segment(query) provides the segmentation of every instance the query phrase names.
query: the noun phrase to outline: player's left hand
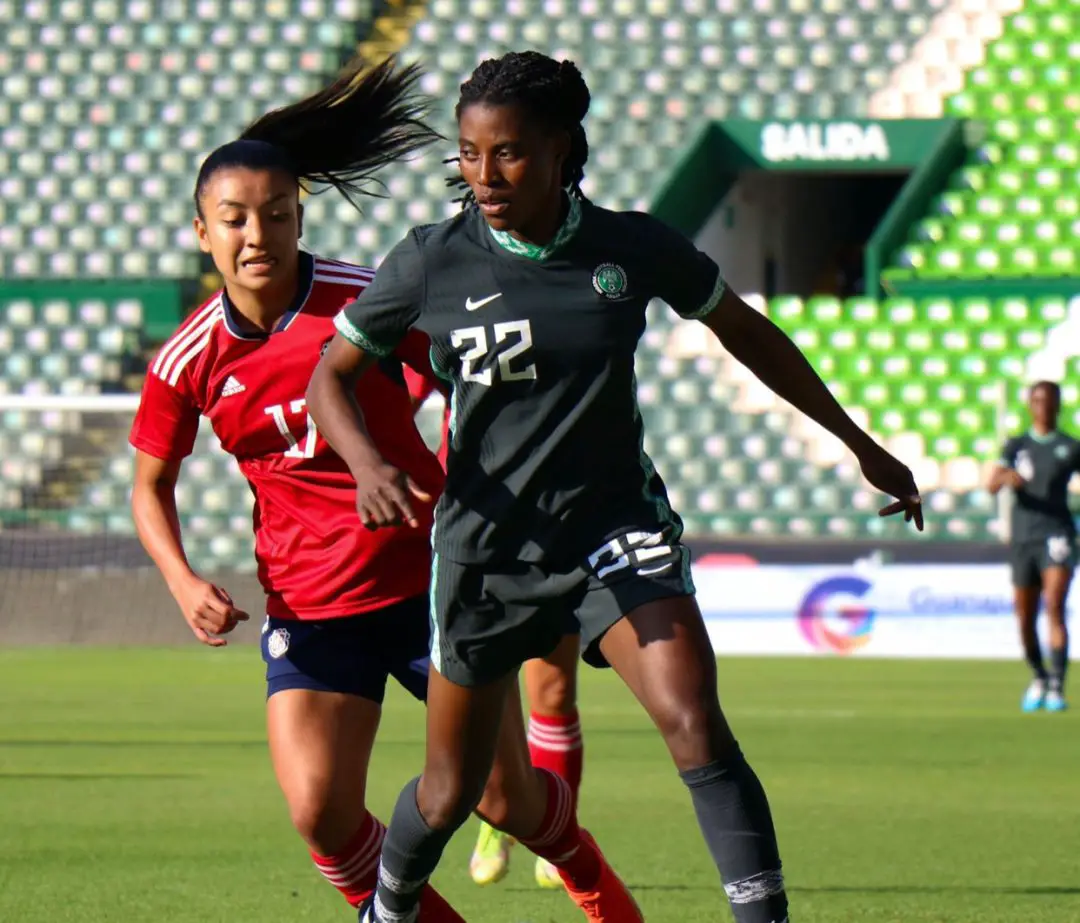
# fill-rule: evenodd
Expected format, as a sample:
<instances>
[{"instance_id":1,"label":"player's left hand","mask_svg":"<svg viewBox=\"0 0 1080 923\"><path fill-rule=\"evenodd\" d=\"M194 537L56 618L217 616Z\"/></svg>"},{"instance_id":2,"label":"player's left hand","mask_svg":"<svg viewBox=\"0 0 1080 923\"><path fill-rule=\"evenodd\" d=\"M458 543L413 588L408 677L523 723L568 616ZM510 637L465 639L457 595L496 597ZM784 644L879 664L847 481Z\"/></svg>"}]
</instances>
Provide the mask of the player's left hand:
<instances>
[{"instance_id":1,"label":"player's left hand","mask_svg":"<svg viewBox=\"0 0 1080 923\"><path fill-rule=\"evenodd\" d=\"M903 513L905 522L914 522L917 529L922 532L924 526L921 498L910 469L883 448L874 443L859 454L859 462L864 477L877 489L895 498L895 502L889 504L879 510L879 516L884 517Z\"/></svg>"}]
</instances>

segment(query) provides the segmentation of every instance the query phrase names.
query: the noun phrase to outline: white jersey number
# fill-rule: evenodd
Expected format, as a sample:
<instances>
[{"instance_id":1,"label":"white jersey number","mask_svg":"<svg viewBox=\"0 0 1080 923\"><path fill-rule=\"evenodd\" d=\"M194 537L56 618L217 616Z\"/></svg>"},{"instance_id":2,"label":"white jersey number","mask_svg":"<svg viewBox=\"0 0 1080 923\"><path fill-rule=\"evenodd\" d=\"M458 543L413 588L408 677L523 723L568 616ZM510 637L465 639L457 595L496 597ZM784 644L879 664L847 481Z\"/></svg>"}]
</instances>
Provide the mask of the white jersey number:
<instances>
[{"instance_id":1,"label":"white jersey number","mask_svg":"<svg viewBox=\"0 0 1080 923\"><path fill-rule=\"evenodd\" d=\"M516 368L510 363L519 359L530 350L533 344L529 320L496 323L491 329L495 344L508 343L497 355L498 377L504 381L528 380L537 378L535 364L520 365ZM488 355L489 349L488 328L477 326L453 330L450 334L450 343L456 350L468 346L460 356L462 380L487 386L493 383L493 368L489 367L478 371L475 366Z\"/></svg>"},{"instance_id":2,"label":"white jersey number","mask_svg":"<svg viewBox=\"0 0 1080 923\"><path fill-rule=\"evenodd\" d=\"M289 426L285 405L274 405L264 408L264 413L272 416L277 428L286 441L288 447L284 453L285 457L302 458L314 458L317 436L317 429L315 423L310 414L306 412L306 399L298 399L291 402L288 406L288 412L293 415L302 414L306 421L306 433L302 447L292 432Z\"/></svg>"},{"instance_id":3,"label":"white jersey number","mask_svg":"<svg viewBox=\"0 0 1080 923\"><path fill-rule=\"evenodd\" d=\"M632 531L612 539L588 557L588 562L596 577L602 580L614 573L630 567L640 576L649 576L668 571L680 557L678 550L668 543L662 534L639 531Z\"/></svg>"}]
</instances>

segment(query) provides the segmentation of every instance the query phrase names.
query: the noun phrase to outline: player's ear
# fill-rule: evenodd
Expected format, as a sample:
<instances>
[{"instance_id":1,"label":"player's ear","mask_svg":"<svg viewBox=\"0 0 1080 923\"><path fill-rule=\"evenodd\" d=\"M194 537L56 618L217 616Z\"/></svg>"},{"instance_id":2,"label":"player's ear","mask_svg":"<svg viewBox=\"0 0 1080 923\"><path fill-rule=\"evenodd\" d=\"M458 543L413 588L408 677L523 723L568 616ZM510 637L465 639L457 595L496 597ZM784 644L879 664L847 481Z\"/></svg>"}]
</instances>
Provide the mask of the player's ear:
<instances>
[{"instance_id":1,"label":"player's ear","mask_svg":"<svg viewBox=\"0 0 1080 923\"><path fill-rule=\"evenodd\" d=\"M211 253L211 248L207 228L205 223L201 217L196 216L193 221L194 228L200 250L204 253Z\"/></svg>"}]
</instances>

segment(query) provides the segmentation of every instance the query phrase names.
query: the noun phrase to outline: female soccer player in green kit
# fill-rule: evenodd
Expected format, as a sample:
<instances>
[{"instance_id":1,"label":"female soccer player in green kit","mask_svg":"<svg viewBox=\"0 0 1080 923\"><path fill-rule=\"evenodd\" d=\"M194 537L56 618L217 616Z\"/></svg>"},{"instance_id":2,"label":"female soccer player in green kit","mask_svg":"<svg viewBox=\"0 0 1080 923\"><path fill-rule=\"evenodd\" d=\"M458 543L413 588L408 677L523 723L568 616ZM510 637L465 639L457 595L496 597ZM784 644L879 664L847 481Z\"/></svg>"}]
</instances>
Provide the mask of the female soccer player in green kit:
<instances>
[{"instance_id":1,"label":"female soccer player in green kit","mask_svg":"<svg viewBox=\"0 0 1080 923\"><path fill-rule=\"evenodd\" d=\"M526 51L483 62L463 86L457 109L461 178L468 188L464 213L440 224L412 230L380 266L373 284L339 315L337 335L312 378L306 399L320 430L348 463L356 479L360 519L370 529L415 522L407 479L378 454L350 392L359 375L414 327L430 335L435 370L453 383L447 487L436 512L432 590L433 633L426 759L423 774L402 791L384 844L377 895L360 919L382 923L411 923L418 896L448 841L478 801L491 763L502 707L524 661L550 653L566 633L580 632L586 663L613 666L658 726L686 786L738 923L786 923L788 908L776 835L764 790L744 756L718 702L715 656L694 596L688 552L661 480L642 448L642 423L635 399L634 354L650 299L660 297L684 318L699 319L768 386L840 438L855 454L869 483L894 498L881 515L901 513L922 528L921 502L911 472L850 420L789 337L727 288L715 263L678 233L647 214L608 211L588 203L580 189L589 150L582 122L589 108L589 92L575 64ZM541 827L551 838L574 819L566 783L551 788ZM590 918L617 923L637 918L625 903Z\"/></svg>"},{"instance_id":2,"label":"female soccer player in green kit","mask_svg":"<svg viewBox=\"0 0 1080 923\"><path fill-rule=\"evenodd\" d=\"M1076 528L1067 497L1071 477L1080 470L1080 442L1057 429L1061 403L1060 387L1052 381L1039 381L1032 386L1029 401L1031 426L1028 432L1008 439L987 486L993 495L1007 487L1013 490L1015 498L1011 514L1010 553L1015 605L1025 657L1033 675L1021 701L1022 711L1063 712L1067 707L1064 690L1068 661L1068 633L1066 603L1076 563ZM1036 624L1041 599L1049 622L1050 670L1046 670Z\"/></svg>"}]
</instances>

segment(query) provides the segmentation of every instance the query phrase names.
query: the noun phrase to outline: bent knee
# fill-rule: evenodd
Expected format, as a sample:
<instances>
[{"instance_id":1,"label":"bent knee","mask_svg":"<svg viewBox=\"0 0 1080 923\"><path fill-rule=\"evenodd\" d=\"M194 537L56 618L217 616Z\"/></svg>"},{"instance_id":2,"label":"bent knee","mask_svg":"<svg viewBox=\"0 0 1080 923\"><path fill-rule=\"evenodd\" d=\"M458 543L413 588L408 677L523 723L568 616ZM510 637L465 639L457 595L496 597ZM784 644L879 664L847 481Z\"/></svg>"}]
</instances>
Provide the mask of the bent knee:
<instances>
[{"instance_id":1,"label":"bent knee","mask_svg":"<svg viewBox=\"0 0 1080 923\"><path fill-rule=\"evenodd\" d=\"M530 693L529 710L545 716L568 716L576 710L576 684L574 678L560 673L554 673L533 684Z\"/></svg>"},{"instance_id":2,"label":"bent knee","mask_svg":"<svg viewBox=\"0 0 1080 923\"><path fill-rule=\"evenodd\" d=\"M672 701L652 710L652 717L665 741L673 759L679 769L691 768L725 757L735 749L736 745L718 704L705 700L689 704Z\"/></svg>"},{"instance_id":3,"label":"bent knee","mask_svg":"<svg viewBox=\"0 0 1080 923\"><path fill-rule=\"evenodd\" d=\"M291 821L297 832L313 851L321 855L334 855L345 847L355 834L367 813L362 797L335 798L325 786L313 785L287 794L287 798Z\"/></svg>"},{"instance_id":4,"label":"bent knee","mask_svg":"<svg viewBox=\"0 0 1080 923\"><path fill-rule=\"evenodd\" d=\"M462 779L453 775L425 770L417 791L418 806L427 825L435 830L455 829L461 826L476 808L484 792L484 784Z\"/></svg>"}]
</instances>

